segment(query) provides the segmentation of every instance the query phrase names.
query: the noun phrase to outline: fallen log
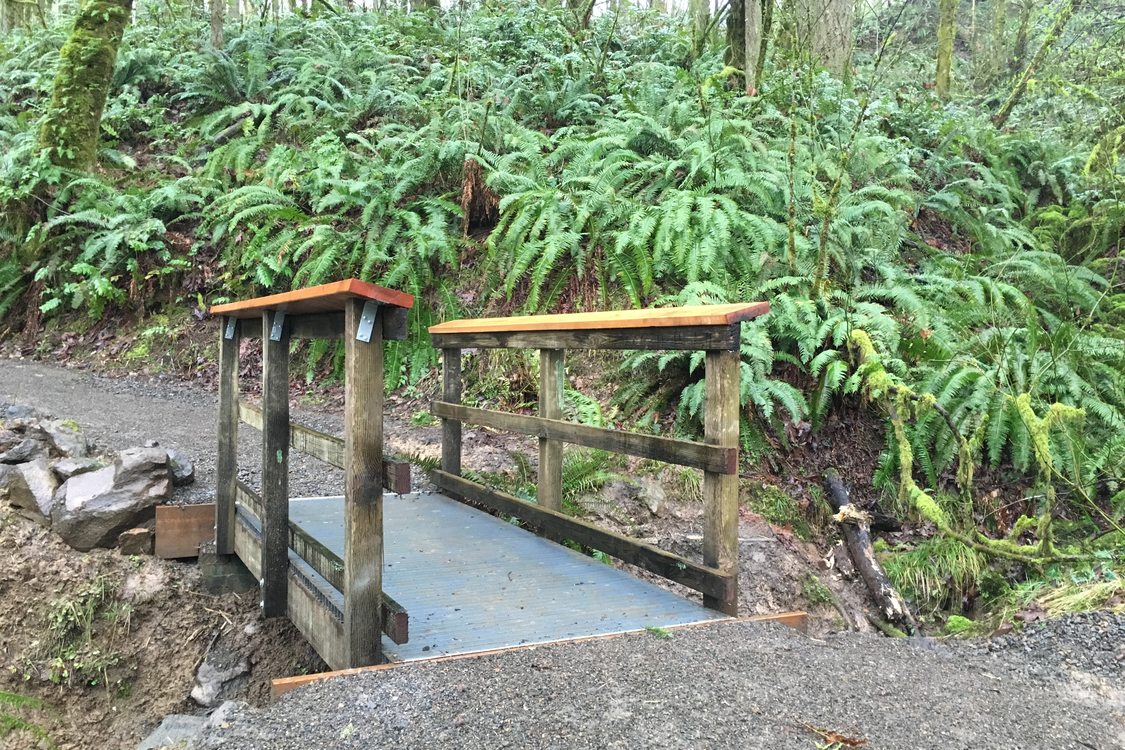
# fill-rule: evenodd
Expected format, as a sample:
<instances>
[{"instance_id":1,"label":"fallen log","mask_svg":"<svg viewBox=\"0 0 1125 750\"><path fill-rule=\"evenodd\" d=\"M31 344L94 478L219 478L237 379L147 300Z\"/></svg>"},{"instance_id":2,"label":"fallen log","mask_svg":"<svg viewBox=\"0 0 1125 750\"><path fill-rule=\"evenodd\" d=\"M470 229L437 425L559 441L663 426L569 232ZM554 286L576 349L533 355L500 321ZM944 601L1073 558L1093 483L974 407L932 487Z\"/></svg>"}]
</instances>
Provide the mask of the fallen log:
<instances>
[{"instance_id":1,"label":"fallen log","mask_svg":"<svg viewBox=\"0 0 1125 750\"><path fill-rule=\"evenodd\" d=\"M887 577L874 555L870 533L871 520L869 515L852 504L847 490L835 469L829 469L825 474L825 480L831 504L836 513L835 519L840 524L846 545L856 567L886 621L900 625L909 635L916 631L916 624L905 601Z\"/></svg>"}]
</instances>

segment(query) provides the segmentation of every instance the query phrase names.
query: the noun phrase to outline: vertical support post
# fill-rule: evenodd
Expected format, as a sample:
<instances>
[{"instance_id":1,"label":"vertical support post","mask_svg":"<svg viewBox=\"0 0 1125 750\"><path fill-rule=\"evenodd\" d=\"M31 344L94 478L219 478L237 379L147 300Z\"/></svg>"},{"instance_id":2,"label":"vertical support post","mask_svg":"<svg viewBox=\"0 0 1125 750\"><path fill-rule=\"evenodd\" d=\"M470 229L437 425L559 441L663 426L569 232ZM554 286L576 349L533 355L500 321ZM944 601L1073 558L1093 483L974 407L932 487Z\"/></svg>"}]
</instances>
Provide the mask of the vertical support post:
<instances>
[{"instance_id":1,"label":"vertical support post","mask_svg":"<svg viewBox=\"0 0 1125 750\"><path fill-rule=\"evenodd\" d=\"M460 421L452 418L442 418L442 442L441 467L443 471L456 476L461 475L461 457L462 425ZM443 401L460 405L462 393L461 349L442 349L443 361Z\"/></svg>"},{"instance_id":2,"label":"vertical support post","mask_svg":"<svg viewBox=\"0 0 1125 750\"><path fill-rule=\"evenodd\" d=\"M345 441L343 458L345 469L344 627L349 665L353 667L373 665L379 661L381 649L381 615L383 556L383 501L382 472L384 376L382 325L377 320L366 343L358 338L364 302L353 299L348 301L345 311ZM381 307L377 315L384 315Z\"/></svg>"},{"instance_id":3,"label":"vertical support post","mask_svg":"<svg viewBox=\"0 0 1125 750\"><path fill-rule=\"evenodd\" d=\"M279 338L275 340L271 334L276 317L285 313L278 311L264 311L262 318L263 371L262 400L263 421L262 436L262 514L262 613L265 618L287 615L289 498L288 483L289 427L289 333L283 319Z\"/></svg>"},{"instance_id":4,"label":"vertical support post","mask_svg":"<svg viewBox=\"0 0 1125 750\"><path fill-rule=\"evenodd\" d=\"M562 445L561 441L544 438L539 438L538 503L542 507L559 512L562 508ZM540 354L540 373L539 416L554 419L562 419L562 402L564 386L564 361L565 349L541 349Z\"/></svg>"},{"instance_id":5,"label":"vertical support post","mask_svg":"<svg viewBox=\"0 0 1125 750\"><path fill-rule=\"evenodd\" d=\"M216 554L229 555L234 553L239 409L238 404L239 395L238 380L240 338L240 325L239 320L224 316L220 321L219 366L219 401L215 525Z\"/></svg>"},{"instance_id":6,"label":"vertical support post","mask_svg":"<svg viewBox=\"0 0 1125 750\"><path fill-rule=\"evenodd\" d=\"M723 598L704 596L704 605L733 616L737 616L738 500L738 475L704 472L703 497L705 512L703 548L704 564L718 569L729 578ZM705 442L712 445L737 448L739 436L739 354L734 351L707 351L706 361Z\"/></svg>"}]
</instances>

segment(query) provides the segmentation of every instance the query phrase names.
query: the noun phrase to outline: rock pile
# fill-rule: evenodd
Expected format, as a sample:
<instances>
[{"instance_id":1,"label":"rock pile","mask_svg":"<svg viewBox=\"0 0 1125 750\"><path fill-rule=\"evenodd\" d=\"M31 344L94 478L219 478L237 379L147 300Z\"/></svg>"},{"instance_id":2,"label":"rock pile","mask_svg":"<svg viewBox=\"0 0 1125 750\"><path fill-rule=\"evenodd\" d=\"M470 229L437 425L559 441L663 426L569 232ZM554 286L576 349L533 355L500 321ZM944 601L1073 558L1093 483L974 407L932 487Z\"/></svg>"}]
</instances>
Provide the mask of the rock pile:
<instances>
[{"instance_id":1,"label":"rock pile","mask_svg":"<svg viewBox=\"0 0 1125 750\"><path fill-rule=\"evenodd\" d=\"M52 529L69 545L79 550L113 546L120 535L152 518L153 506L170 498L173 486L191 482L194 477L193 467L186 457L152 443L146 447L130 448L111 456L95 455L89 442L77 424L69 420L53 420L26 407L0 406L0 501L7 503L19 513ZM125 535L138 550L135 533Z\"/></svg>"}]
</instances>

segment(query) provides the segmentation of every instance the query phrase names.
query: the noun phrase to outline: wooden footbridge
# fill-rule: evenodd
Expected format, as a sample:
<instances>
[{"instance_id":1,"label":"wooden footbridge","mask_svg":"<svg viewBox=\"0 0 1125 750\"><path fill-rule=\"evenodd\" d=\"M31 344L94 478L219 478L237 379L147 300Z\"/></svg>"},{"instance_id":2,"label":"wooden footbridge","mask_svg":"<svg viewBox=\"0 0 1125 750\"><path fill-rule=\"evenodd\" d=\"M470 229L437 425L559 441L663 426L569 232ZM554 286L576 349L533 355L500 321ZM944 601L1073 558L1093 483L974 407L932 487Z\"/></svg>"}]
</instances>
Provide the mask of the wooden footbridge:
<instances>
[{"instance_id":1,"label":"wooden footbridge","mask_svg":"<svg viewBox=\"0 0 1125 750\"><path fill-rule=\"evenodd\" d=\"M236 555L260 580L263 616L288 616L333 669L467 653L728 618L737 614L739 341L741 322L768 312L766 303L450 321L430 328L433 344L443 351L443 397L431 409L442 421L441 468L431 475L440 492L409 492L409 466L383 457L383 340L404 338L412 296L355 279L211 308L220 318L220 386L216 546L219 554ZM705 516L702 562L692 561L562 513L562 447L565 442L702 469ZM704 351L706 366L705 439L699 443L583 425L562 420L565 350L572 349L644 349ZM343 338L346 347L343 440L289 422L288 357L292 338ZM486 410L462 403L462 351L483 348L527 348L540 350L539 414L532 416ZM539 437L538 502L528 502L466 478L461 471L462 424L467 423ZM345 470L343 496L289 498L287 457L294 448ZM263 351L262 409L239 402L237 374L241 338L261 338ZM261 492L257 494L237 479L237 439L240 422L262 432ZM568 548L563 541L598 550L701 592L702 605Z\"/></svg>"}]
</instances>

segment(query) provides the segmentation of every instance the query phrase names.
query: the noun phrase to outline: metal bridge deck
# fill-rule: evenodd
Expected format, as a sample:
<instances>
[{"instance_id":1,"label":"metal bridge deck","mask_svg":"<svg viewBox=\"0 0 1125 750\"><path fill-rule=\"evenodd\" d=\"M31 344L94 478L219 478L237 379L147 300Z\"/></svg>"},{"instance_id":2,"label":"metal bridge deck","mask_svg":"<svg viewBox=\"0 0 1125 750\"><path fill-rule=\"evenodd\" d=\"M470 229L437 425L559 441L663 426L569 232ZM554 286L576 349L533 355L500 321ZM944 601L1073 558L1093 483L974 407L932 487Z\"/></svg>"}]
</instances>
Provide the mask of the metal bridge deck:
<instances>
[{"instance_id":1,"label":"metal bridge deck","mask_svg":"<svg viewBox=\"0 0 1125 750\"><path fill-rule=\"evenodd\" d=\"M403 661L639 630L727 619L724 615L514 525L436 493L384 495L384 590L409 612L409 642L398 646L383 637L384 652L390 659ZM290 503L290 519L342 558L344 550L343 497L293 499Z\"/></svg>"}]
</instances>

